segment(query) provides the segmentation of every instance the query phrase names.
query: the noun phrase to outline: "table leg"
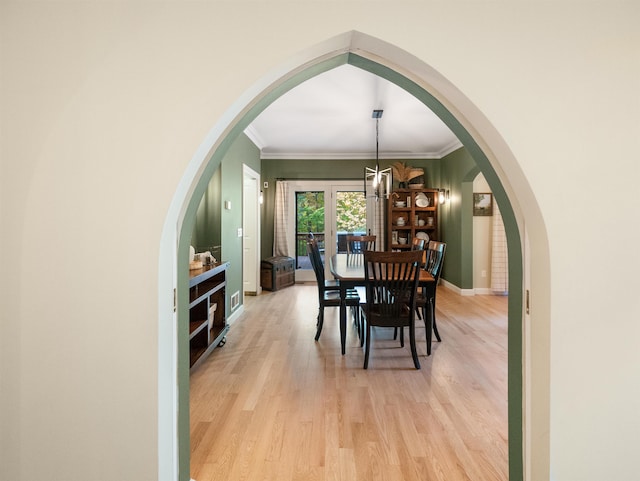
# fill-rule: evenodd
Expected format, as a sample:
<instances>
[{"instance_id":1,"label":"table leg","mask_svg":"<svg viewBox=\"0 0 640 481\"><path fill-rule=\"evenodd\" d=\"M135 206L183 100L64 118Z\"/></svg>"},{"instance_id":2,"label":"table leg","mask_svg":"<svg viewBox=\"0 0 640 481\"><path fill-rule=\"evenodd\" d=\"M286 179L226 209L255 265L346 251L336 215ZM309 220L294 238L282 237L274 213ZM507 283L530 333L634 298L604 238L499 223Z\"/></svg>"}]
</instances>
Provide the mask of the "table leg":
<instances>
[{"instance_id":1,"label":"table leg","mask_svg":"<svg viewBox=\"0 0 640 481\"><path fill-rule=\"evenodd\" d=\"M345 355L346 349L346 315L347 311L346 307L346 288L341 287L340 292L340 296L341 300L340 305L340 325L341 347L342 355Z\"/></svg>"}]
</instances>

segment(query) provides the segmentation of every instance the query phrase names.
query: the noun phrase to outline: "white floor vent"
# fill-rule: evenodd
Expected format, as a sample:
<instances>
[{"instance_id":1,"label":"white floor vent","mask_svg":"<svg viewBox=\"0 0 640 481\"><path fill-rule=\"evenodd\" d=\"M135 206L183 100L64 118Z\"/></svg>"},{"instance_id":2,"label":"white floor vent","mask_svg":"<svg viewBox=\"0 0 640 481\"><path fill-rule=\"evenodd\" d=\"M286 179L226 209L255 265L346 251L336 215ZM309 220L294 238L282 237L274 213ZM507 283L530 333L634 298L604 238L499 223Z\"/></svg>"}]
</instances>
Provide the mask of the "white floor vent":
<instances>
[{"instance_id":1,"label":"white floor vent","mask_svg":"<svg viewBox=\"0 0 640 481\"><path fill-rule=\"evenodd\" d=\"M232 311L238 307L239 303L239 291L237 291L231 296L230 303L231 301L230 310Z\"/></svg>"}]
</instances>

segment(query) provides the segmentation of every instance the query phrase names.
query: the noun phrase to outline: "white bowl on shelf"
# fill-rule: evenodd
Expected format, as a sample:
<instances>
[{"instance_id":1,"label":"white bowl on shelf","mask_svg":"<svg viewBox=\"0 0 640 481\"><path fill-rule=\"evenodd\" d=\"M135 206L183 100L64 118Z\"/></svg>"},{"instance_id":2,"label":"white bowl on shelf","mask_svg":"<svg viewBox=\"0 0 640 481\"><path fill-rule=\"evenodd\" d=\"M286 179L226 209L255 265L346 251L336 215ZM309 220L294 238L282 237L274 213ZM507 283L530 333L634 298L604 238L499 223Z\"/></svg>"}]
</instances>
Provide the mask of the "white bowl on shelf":
<instances>
[{"instance_id":1,"label":"white bowl on shelf","mask_svg":"<svg viewBox=\"0 0 640 481\"><path fill-rule=\"evenodd\" d=\"M430 203L430 198L428 197L423 193L418 193L420 194L416 195L415 202L416 206L422 208L428 207Z\"/></svg>"}]
</instances>

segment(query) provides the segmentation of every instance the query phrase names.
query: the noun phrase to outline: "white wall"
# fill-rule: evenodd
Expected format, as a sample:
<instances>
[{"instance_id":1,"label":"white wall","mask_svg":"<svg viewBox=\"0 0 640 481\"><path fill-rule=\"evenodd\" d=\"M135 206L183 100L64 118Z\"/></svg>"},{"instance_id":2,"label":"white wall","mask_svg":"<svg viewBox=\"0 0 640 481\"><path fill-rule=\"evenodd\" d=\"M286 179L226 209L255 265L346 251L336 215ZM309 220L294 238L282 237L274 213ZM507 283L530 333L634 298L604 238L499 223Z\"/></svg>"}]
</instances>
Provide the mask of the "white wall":
<instances>
[{"instance_id":1,"label":"white wall","mask_svg":"<svg viewBox=\"0 0 640 481\"><path fill-rule=\"evenodd\" d=\"M640 208L637 194L640 102L636 91L640 81L638 5L632 2L445 2L384 0L365 10L360 2L271 2L153 3L0 3L1 83L0 257L1 329L0 478L16 480L157 480L158 408L158 262L163 224L178 183L208 131L253 83L298 52L353 28L400 47L440 72L483 113L463 122L491 124L508 148L487 155L504 159L505 151L518 161L496 166L518 196L531 189L536 197L516 206L531 227L533 356L550 350L550 372L534 363L533 391L549 389L551 479L566 481L626 480L636 478L640 349L638 250L640 232L629 224ZM594 243L604 232L613 247L606 262L593 271ZM592 201L601 188L616 190L615 204ZM549 248L550 277L535 265ZM549 246L539 244L547 230Z\"/></svg>"}]
</instances>

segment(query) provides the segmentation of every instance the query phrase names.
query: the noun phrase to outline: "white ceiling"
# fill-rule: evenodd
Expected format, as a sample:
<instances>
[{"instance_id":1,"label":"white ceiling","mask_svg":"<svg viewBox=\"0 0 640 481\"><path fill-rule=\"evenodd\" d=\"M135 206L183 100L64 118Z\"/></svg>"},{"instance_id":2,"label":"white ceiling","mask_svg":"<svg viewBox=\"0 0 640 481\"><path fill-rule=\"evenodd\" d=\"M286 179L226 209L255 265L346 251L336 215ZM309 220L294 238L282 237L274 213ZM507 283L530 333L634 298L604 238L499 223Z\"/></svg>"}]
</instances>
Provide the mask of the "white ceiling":
<instances>
[{"instance_id":1,"label":"white ceiling","mask_svg":"<svg viewBox=\"0 0 640 481\"><path fill-rule=\"evenodd\" d=\"M372 117L373 109L383 109L384 113L379 122L379 158L440 158L461 146L460 142L446 125L427 107L417 99L393 83L359 68L346 64L307 80L277 99L260 114L244 132L261 149L261 158L292 159L342 158L375 158L375 121Z\"/></svg>"}]
</instances>

